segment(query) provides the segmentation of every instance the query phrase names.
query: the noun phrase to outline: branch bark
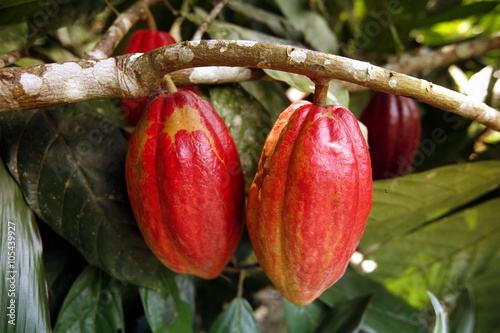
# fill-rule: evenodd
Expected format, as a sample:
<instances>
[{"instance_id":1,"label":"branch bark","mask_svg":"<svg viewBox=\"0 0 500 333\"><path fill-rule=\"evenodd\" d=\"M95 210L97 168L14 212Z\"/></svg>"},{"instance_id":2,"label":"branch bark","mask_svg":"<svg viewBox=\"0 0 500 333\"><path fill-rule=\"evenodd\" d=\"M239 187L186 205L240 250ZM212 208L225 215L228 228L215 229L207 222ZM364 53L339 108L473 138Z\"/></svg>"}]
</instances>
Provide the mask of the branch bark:
<instances>
[{"instance_id":1,"label":"branch bark","mask_svg":"<svg viewBox=\"0 0 500 333\"><path fill-rule=\"evenodd\" d=\"M273 69L305 75L311 78L337 79L357 84L378 91L411 97L417 100L477 121L495 130L500 130L500 112L473 98L432 83L364 62L338 56L285 45L248 41L206 40L200 41L184 42L160 48L144 54L130 54L102 60L84 60L59 64L51 64L29 67L7 68L0 70L0 112L17 111L96 99L120 98L125 97L132 98L152 95L160 89L159 83L164 75L187 68L195 68L191 74L202 78L204 74L210 76L206 69L196 67L215 66L223 66Z\"/></svg>"}]
</instances>

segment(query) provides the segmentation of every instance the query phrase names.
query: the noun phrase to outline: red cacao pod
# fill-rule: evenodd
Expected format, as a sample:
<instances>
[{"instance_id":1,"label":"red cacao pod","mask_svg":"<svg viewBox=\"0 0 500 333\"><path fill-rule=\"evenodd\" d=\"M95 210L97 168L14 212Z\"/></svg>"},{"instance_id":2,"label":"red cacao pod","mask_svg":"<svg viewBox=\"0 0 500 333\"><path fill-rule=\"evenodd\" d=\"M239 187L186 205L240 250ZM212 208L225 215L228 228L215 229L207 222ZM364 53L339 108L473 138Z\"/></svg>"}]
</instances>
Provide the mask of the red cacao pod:
<instances>
[{"instance_id":1,"label":"red cacao pod","mask_svg":"<svg viewBox=\"0 0 500 333\"><path fill-rule=\"evenodd\" d=\"M258 170L249 191L247 205L247 227L254 251L263 270L283 296L296 305L307 305L338 280L344 273L350 259L358 244L363 233L372 203L372 182L369 152L356 119L348 109L340 106L318 107L304 100L292 104L281 114L267 138L259 162Z\"/></svg>"},{"instance_id":2,"label":"red cacao pod","mask_svg":"<svg viewBox=\"0 0 500 333\"><path fill-rule=\"evenodd\" d=\"M131 136L126 161L126 173L127 187L134 215L147 244L164 265L177 272L193 274L206 279L212 279L219 275L234 253L242 234L244 207L244 179L236 147L225 124L209 103L190 91L182 91L156 97L149 106Z\"/></svg>"},{"instance_id":3,"label":"red cacao pod","mask_svg":"<svg viewBox=\"0 0 500 333\"><path fill-rule=\"evenodd\" d=\"M155 30L139 30L132 34L123 50L122 54L135 53L145 53L164 46L177 43L172 36L167 32ZM126 118L130 124L135 126L138 122L142 114L151 100L149 97L141 97L143 98L129 99L122 99L119 101L120 107ZM190 90L198 94L199 94L198 86L187 86L185 87L179 87L178 90Z\"/></svg>"},{"instance_id":4,"label":"red cacao pod","mask_svg":"<svg viewBox=\"0 0 500 333\"><path fill-rule=\"evenodd\" d=\"M360 120L368 129L368 141L371 156L373 177L375 179L382 179L393 178L401 175L409 169L417 152L419 146L421 131L421 121L417 104L413 99L401 96L376 92L371 99L361 115Z\"/></svg>"}]
</instances>

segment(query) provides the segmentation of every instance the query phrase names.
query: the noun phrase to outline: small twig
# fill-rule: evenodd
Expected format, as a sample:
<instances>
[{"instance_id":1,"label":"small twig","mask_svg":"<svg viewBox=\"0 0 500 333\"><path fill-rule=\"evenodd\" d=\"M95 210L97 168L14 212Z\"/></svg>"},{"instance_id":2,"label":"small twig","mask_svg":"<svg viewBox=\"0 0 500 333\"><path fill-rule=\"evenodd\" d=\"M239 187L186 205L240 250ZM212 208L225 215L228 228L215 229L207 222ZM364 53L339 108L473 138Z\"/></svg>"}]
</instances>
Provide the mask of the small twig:
<instances>
[{"instance_id":1,"label":"small twig","mask_svg":"<svg viewBox=\"0 0 500 333\"><path fill-rule=\"evenodd\" d=\"M169 93L177 92L178 91L176 86L169 75L165 75L162 79L162 86L165 88L161 90L165 90L168 94Z\"/></svg>"},{"instance_id":2,"label":"small twig","mask_svg":"<svg viewBox=\"0 0 500 333\"><path fill-rule=\"evenodd\" d=\"M240 298L243 296L243 283L245 278L246 272L245 270L241 270L240 273L238 282L237 297Z\"/></svg>"},{"instance_id":3,"label":"small twig","mask_svg":"<svg viewBox=\"0 0 500 333\"><path fill-rule=\"evenodd\" d=\"M120 13L115 7L109 0L104 0L104 1L109 8L118 16L120 15Z\"/></svg>"},{"instance_id":4,"label":"small twig","mask_svg":"<svg viewBox=\"0 0 500 333\"><path fill-rule=\"evenodd\" d=\"M145 13L145 21L147 26L149 30L153 30L156 31L157 29L157 27L155 19L153 15L147 6L146 5L144 9Z\"/></svg>"},{"instance_id":5,"label":"small twig","mask_svg":"<svg viewBox=\"0 0 500 333\"><path fill-rule=\"evenodd\" d=\"M22 48L20 48L10 52L0 55L0 68L6 67L10 65L26 55L26 49Z\"/></svg>"},{"instance_id":6,"label":"small twig","mask_svg":"<svg viewBox=\"0 0 500 333\"><path fill-rule=\"evenodd\" d=\"M161 0L140 0L124 12L118 15L118 16L99 42L95 45L93 49L86 54L82 59L104 59L109 57L132 26L139 21L146 19L147 15L145 9L159 2Z\"/></svg>"},{"instance_id":7,"label":"small twig","mask_svg":"<svg viewBox=\"0 0 500 333\"><path fill-rule=\"evenodd\" d=\"M210 13L204 21L198 28L194 34L192 38L192 40L201 40L203 35L206 31L207 30L210 23L217 17L224 7L228 4L229 0L220 0L218 4L214 7Z\"/></svg>"},{"instance_id":8,"label":"small twig","mask_svg":"<svg viewBox=\"0 0 500 333\"><path fill-rule=\"evenodd\" d=\"M318 78L314 79L312 79L315 85L315 89L313 97L313 104L317 106L324 107L326 106L327 102L327 98L329 86L330 79Z\"/></svg>"}]
</instances>

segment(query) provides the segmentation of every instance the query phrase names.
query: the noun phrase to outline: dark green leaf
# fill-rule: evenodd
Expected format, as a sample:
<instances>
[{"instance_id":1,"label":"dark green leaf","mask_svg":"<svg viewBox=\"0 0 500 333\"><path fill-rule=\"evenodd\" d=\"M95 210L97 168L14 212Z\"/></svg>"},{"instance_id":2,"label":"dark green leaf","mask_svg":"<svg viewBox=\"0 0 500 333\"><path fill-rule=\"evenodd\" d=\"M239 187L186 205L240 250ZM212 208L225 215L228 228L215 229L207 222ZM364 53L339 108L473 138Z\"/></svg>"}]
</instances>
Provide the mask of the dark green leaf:
<instances>
[{"instance_id":1,"label":"dark green leaf","mask_svg":"<svg viewBox=\"0 0 500 333\"><path fill-rule=\"evenodd\" d=\"M209 333L258 333L259 331L258 325L253 314L253 310L247 300L243 298L235 298L229 305L229 307L222 313L219 316L209 329Z\"/></svg>"},{"instance_id":2,"label":"dark green leaf","mask_svg":"<svg viewBox=\"0 0 500 333\"><path fill-rule=\"evenodd\" d=\"M1 308L0 331L5 333L14 332L50 332L47 293L42 256L43 251L40 237L34 216L24 200L22 194L17 185L6 170L2 159L0 159L0 247L0 272L2 272L0 282L0 304Z\"/></svg>"},{"instance_id":3,"label":"dark green leaf","mask_svg":"<svg viewBox=\"0 0 500 333\"><path fill-rule=\"evenodd\" d=\"M488 13L498 6L498 2L494 1L479 1L466 5L462 4L451 8L445 11L437 13L420 20L415 21L415 28L425 27L441 22L449 22L455 20L461 19L476 15L482 15Z\"/></svg>"},{"instance_id":4,"label":"dark green leaf","mask_svg":"<svg viewBox=\"0 0 500 333\"><path fill-rule=\"evenodd\" d=\"M139 289L146 316L153 332L160 332L165 333L169 332L176 333L188 333L193 331L194 288L192 278L187 275L177 274L164 268L159 271L160 286L161 291L157 292L149 289L143 288Z\"/></svg>"},{"instance_id":5,"label":"dark green leaf","mask_svg":"<svg viewBox=\"0 0 500 333\"><path fill-rule=\"evenodd\" d=\"M258 160L265 140L272 126L270 116L260 103L241 88L232 86L227 86L223 87L215 87L210 90L210 96L211 102L218 113L223 119L230 130L237 147L245 176L247 188L249 187L256 173Z\"/></svg>"},{"instance_id":6,"label":"dark green leaf","mask_svg":"<svg viewBox=\"0 0 500 333\"><path fill-rule=\"evenodd\" d=\"M376 181L374 185L373 207L360 245L368 253L379 244L401 236L414 229L440 217L460 206L500 186L500 161L487 161L481 162L447 166L390 180Z\"/></svg>"},{"instance_id":7,"label":"dark green leaf","mask_svg":"<svg viewBox=\"0 0 500 333\"><path fill-rule=\"evenodd\" d=\"M160 264L147 247L136 225L128 200L124 176L124 163L127 146L127 141L119 130L107 119L92 115L87 104L80 103L53 109L39 110L5 114L0 117L0 143L10 171L19 184L28 203L41 219L78 249L89 262L101 268L115 278L143 286L155 288L155 274Z\"/></svg>"},{"instance_id":8,"label":"dark green leaf","mask_svg":"<svg viewBox=\"0 0 500 333\"><path fill-rule=\"evenodd\" d=\"M366 314L368 306L372 297L373 296L369 295L338 303L336 305L325 318L319 327L316 332L333 333L350 333L359 332L363 324Z\"/></svg>"},{"instance_id":9,"label":"dark green leaf","mask_svg":"<svg viewBox=\"0 0 500 333\"><path fill-rule=\"evenodd\" d=\"M388 292L380 283L376 282L367 276L351 269L347 269L344 275L335 285L328 289L321 295L320 300L332 308L337 304L344 301L369 295L373 295L372 299L368 307L365 319L363 323L363 328L368 332L398 333L403 332L427 332L425 319L418 310L410 306L400 298Z\"/></svg>"},{"instance_id":10,"label":"dark green leaf","mask_svg":"<svg viewBox=\"0 0 500 333\"><path fill-rule=\"evenodd\" d=\"M278 117L290 104L290 100L286 96L286 89L278 82L256 81L241 82L240 85L262 105L267 111L270 116L271 123L274 123Z\"/></svg>"},{"instance_id":11,"label":"dark green leaf","mask_svg":"<svg viewBox=\"0 0 500 333\"><path fill-rule=\"evenodd\" d=\"M473 332L476 320L476 307L472 297L470 287L469 287L462 290L451 313L450 322L450 332L457 333L464 333Z\"/></svg>"},{"instance_id":12,"label":"dark green leaf","mask_svg":"<svg viewBox=\"0 0 500 333\"><path fill-rule=\"evenodd\" d=\"M288 333L303 333L314 332L314 331L327 311L326 307L319 302L314 302L309 305L305 306L297 306L285 299L283 299L286 326L287 326Z\"/></svg>"},{"instance_id":13,"label":"dark green leaf","mask_svg":"<svg viewBox=\"0 0 500 333\"><path fill-rule=\"evenodd\" d=\"M120 287L122 283L110 277L98 268L89 265L80 275L73 285L65 300L54 329L54 333L78 332L87 333L92 332L99 333L124 331L124 319Z\"/></svg>"}]
</instances>

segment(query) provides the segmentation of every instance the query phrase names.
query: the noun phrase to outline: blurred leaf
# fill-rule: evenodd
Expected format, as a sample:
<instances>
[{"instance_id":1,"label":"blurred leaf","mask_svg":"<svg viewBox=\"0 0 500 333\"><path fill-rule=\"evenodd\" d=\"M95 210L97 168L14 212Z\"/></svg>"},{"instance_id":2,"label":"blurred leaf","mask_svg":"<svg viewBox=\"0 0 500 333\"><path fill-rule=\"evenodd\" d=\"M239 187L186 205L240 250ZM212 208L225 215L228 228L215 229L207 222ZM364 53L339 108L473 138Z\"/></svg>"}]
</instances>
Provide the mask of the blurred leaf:
<instances>
[{"instance_id":1,"label":"blurred leaf","mask_svg":"<svg viewBox=\"0 0 500 333\"><path fill-rule=\"evenodd\" d=\"M314 93L315 87L314 83L307 77L302 75L275 70L264 69L267 75L273 78L273 79L285 82L291 86L303 92ZM336 82L332 80L329 85L329 91L327 97L327 105L339 105L343 106L348 107L349 101L349 94L347 90Z\"/></svg>"},{"instance_id":2,"label":"blurred leaf","mask_svg":"<svg viewBox=\"0 0 500 333\"><path fill-rule=\"evenodd\" d=\"M415 24L415 28L430 26L437 23L443 22L447 22L455 20L467 18L471 16L478 15L480 16L493 10L498 4L498 2L492 1L479 1L474 3L466 5L461 4L461 5L451 7L450 9L435 14L419 20L414 22Z\"/></svg>"},{"instance_id":3,"label":"blurred leaf","mask_svg":"<svg viewBox=\"0 0 500 333\"><path fill-rule=\"evenodd\" d=\"M225 122L231 133L237 147L245 176L246 184L247 188L249 188L257 170L257 165L264 142L273 124L267 111L259 102L245 91L237 86L218 86L210 89L210 98L212 105Z\"/></svg>"},{"instance_id":4,"label":"blurred leaf","mask_svg":"<svg viewBox=\"0 0 500 333\"><path fill-rule=\"evenodd\" d=\"M398 333L405 332L426 332L427 324L418 309L412 307L401 299L388 292L383 285L367 276L348 268L342 278L330 288L325 291L320 297L321 301L331 307L333 307L340 302L366 296L372 295L372 299L368 306L365 319L362 326L365 331L370 332Z\"/></svg>"},{"instance_id":5,"label":"blurred leaf","mask_svg":"<svg viewBox=\"0 0 500 333\"><path fill-rule=\"evenodd\" d=\"M480 273L492 266L498 266L498 244L500 240L500 230L498 226L498 208L500 204L500 198L496 198L463 210L420 227L385 243L370 253L366 258L373 260L378 264L377 269L369 275L384 283L387 287L391 291L407 300L411 304L421 306L427 302L425 290L441 295L452 293ZM477 305L483 301L478 298Z\"/></svg>"},{"instance_id":6,"label":"blurred leaf","mask_svg":"<svg viewBox=\"0 0 500 333\"><path fill-rule=\"evenodd\" d=\"M374 187L373 206L368 223L362 238L360 245L366 253L370 253L374 249L388 241L397 239L415 229L450 212L454 209L500 186L500 161L485 161L479 162L447 166L388 180L374 181Z\"/></svg>"},{"instance_id":7,"label":"blurred leaf","mask_svg":"<svg viewBox=\"0 0 500 333\"><path fill-rule=\"evenodd\" d=\"M368 295L359 298L355 298L350 300L337 303L333 309L326 316L316 332L333 333L353 333L358 332L362 328L368 305L370 302L372 296Z\"/></svg>"},{"instance_id":8,"label":"blurred leaf","mask_svg":"<svg viewBox=\"0 0 500 333\"><path fill-rule=\"evenodd\" d=\"M490 80L492 79L493 70L493 66L487 66L482 69L473 75L471 77L468 81L466 92L467 95L473 97L482 102L484 102L488 92L488 88L490 84Z\"/></svg>"},{"instance_id":9,"label":"blurred leaf","mask_svg":"<svg viewBox=\"0 0 500 333\"><path fill-rule=\"evenodd\" d=\"M450 321L450 332L455 333L468 333L474 331L476 312L475 305L470 292L470 288L464 288L460 294L451 314Z\"/></svg>"},{"instance_id":10,"label":"blurred leaf","mask_svg":"<svg viewBox=\"0 0 500 333\"><path fill-rule=\"evenodd\" d=\"M427 293L430 299L435 312L436 318L436 320L434 328L433 333L448 333L448 328L446 316L447 316L446 312L443 307L439 300L438 300L434 294L428 291Z\"/></svg>"},{"instance_id":11,"label":"blurred leaf","mask_svg":"<svg viewBox=\"0 0 500 333\"><path fill-rule=\"evenodd\" d=\"M314 302L309 305L305 306L299 306L295 305L284 298L283 299L284 310L285 316L285 320L288 332L289 333L303 333L314 332L315 328L317 327L327 311L325 307L319 302Z\"/></svg>"},{"instance_id":12,"label":"blurred leaf","mask_svg":"<svg viewBox=\"0 0 500 333\"><path fill-rule=\"evenodd\" d=\"M265 10L259 8L247 3L241 1L233 0L228 3L228 5L231 9L249 18L265 25L275 34L283 38L288 39L297 39L297 33L298 34L289 21L280 16Z\"/></svg>"},{"instance_id":13,"label":"blurred leaf","mask_svg":"<svg viewBox=\"0 0 500 333\"><path fill-rule=\"evenodd\" d=\"M62 308L54 328L54 333L79 332L86 333L90 332L109 333L120 331L124 331L124 318L122 304L121 294L116 280L111 278L99 269L89 265L80 275L73 285L65 300Z\"/></svg>"},{"instance_id":14,"label":"blurred leaf","mask_svg":"<svg viewBox=\"0 0 500 333\"><path fill-rule=\"evenodd\" d=\"M250 29L231 23L215 20L210 23L210 24L207 30L208 35L213 39L236 40L252 40L264 42L283 44L300 45L300 44L294 41L280 38L255 30ZM207 15L206 13L199 8L195 8L195 14L185 14L186 18L197 24L201 24Z\"/></svg>"},{"instance_id":15,"label":"blurred leaf","mask_svg":"<svg viewBox=\"0 0 500 333\"><path fill-rule=\"evenodd\" d=\"M50 327L47 293L42 256L43 250L39 232L33 215L30 209L26 204L19 188L6 169L2 159L0 159L0 244L1 248L0 265L1 269L0 292L0 304L1 308L0 331L5 333L14 332L50 332Z\"/></svg>"},{"instance_id":16,"label":"blurred leaf","mask_svg":"<svg viewBox=\"0 0 500 333\"><path fill-rule=\"evenodd\" d=\"M163 268L159 271L158 278L161 280L160 285L161 291L157 292L149 289L143 288L139 289L145 313L152 331L165 333L169 332L176 333L186 333L193 332L194 287L191 276L178 274Z\"/></svg>"},{"instance_id":17,"label":"blurred leaf","mask_svg":"<svg viewBox=\"0 0 500 333\"><path fill-rule=\"evenodd\" d=\"M473 332L476 333L496 333L500 332L500 316L498 316L498 310L500 306L498 292L500 289L500 266L498 263L500 260L500 254L498 250L497 253L493 260L494 264L493 264L470 280L469 285L471 292L474 298L474 308L476 316L475 325Z\"/></svg>"},{"instance_id":18,"label":"blurred leaf","mask_svg":"<svg viewBox=\"0 0 500 333\"><path fill-rule=\"evenodd\" d=\"M286 91L280 82L257 81L249 81L247 82L241 82L240 86L256 99L267 111L270 116L270 120L273 124L277 120L278 116L289 106L290 102L286 96Z\"/></svg>"},{"instance_id":19,"label":"blurred leaf","mask_svg":"<svg viewBox=\"0 0 500 333\"><path fill-rule=\"evenodd\" d=\"M219 315L219 316L209 329L208 333L238 333L242 332L249 333L253 332L258 333L259 331L258 325L253 314L253 310L247 300L243 298L234 298L227 309Z\"/></svg>"},{"instance_id":20,"label":"blurred leaf","mask_svg":"<svg viewBox=\"0 0 500 333\"><path fill-rule=\"evenodd\" d=\"M299 31L304 35L304 38L312 48L319 51L334 54L338 53L338 43L337 38L328 25L328 24L322 16L315 12L310 10L304 6L306 2L301 0L275 0L274 2L278 5L283 14L287 17L289 22Z\"/></svg>"},{"instance_id":21,"label":"blurred leaf","mask_svg":"<svg viewBox=\"0 0 500 333\"><path fill-rule=\"evenodd\" d=\"M78 249L89 262L101 268L116 278L139 285L155 288L155 275L160 264L147 247L136 225L127 197L124 174L124 164L128 143L120 131L107 119L92 115L87 104L79 103L51 109L28 111L0 115L0 142L9 170L19 184L29 205L41 219Z\"/></svg>"}]
</instances>

